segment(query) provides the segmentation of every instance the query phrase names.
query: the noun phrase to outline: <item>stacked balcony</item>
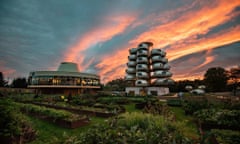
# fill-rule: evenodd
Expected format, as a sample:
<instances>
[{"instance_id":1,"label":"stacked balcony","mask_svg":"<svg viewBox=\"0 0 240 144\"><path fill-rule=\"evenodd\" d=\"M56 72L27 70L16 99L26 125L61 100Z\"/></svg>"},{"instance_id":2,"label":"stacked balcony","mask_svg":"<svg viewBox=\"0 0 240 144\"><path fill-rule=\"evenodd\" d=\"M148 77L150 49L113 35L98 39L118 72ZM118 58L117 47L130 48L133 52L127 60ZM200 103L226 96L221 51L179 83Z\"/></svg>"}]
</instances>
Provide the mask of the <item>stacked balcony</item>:
<instances>
[{"instance_id":1,"label":"stacked balcony","mask_svg":"<svg viewBox=\"0 0 240 144\"><path fill-rule=\"evenodd\" d=\"M150 65L149 58L149 50L150 48L153 44L149 42L144 42L140 44L139 45L137 51L137 58L136 73L136 77L135 86L141 86L146 87L144 86L149 86L150 82L150 68L149 63Z\"/></svg>"},{"instance_id":2,"label":"stacked balcony","mask_svg":"<svg viewBox=\"0 0 240 144\"><path fill-rule=\"evenodd\" d=\"M173 80L169 78L173 75L172 74L170 71L169 73L170 66L168 64L168 59L166 57L166 52L160 49L153 49L151 52L151 64L152 68L151 77L151 84L154 86L166 86L173 83Z\"/></svg>"},{"instance_id":3,"label":"stacked balcony","mask_svg":"<svg viewBox=\"0 0 240 144\"><path fill-rule=\"evenodd\" d=\"M129 81L135 81L136 79L136 66L137 62L136 64L137 54L137 48L133 48L129 50L128 62L127 64L126 75L125 79Z\"/></svg>"},{"instance_id":4,"label":"stacked balcony","mask_svg":"<svg viewBox=\"0 0 240 144\"><path fill-rule=\"evenodd\" d=\"M172 73L168 71L172 68L168 65L168 60L166 57L166 52L160 49L152 49L150 52L150 48L154 45L150 42L144 42L139 44L137 48L133 48L129 50L128 62L127 64L126 75L125 79L129 81L135 82L135 86L139 87L158 86L166 86L173 83L173 80L169 78L172 76Z\"/></svg>"}]
</instances>

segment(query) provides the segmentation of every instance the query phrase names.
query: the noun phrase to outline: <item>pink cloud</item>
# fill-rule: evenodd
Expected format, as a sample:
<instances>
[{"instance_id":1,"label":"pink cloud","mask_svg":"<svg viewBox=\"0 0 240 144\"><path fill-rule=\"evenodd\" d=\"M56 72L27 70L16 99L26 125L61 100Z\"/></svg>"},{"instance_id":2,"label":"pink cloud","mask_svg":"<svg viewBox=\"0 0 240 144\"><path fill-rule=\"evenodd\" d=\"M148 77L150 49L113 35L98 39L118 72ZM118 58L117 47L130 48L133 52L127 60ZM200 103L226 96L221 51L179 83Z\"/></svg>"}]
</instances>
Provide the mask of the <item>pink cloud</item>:
<instances>
[{"instance_id":1,"label":"pink cloud","mask_svg":"<svg viewBox=\"0 0 240 144\"><path fill-rule=\"evenodd\" d=\"M119 50L105 56L102 60L97 66L100 70L99 74L102 76L105 81L109 81L115 77L123 77L125 74L125 69L119 69L119 66L127 62L128 51L127 49L135 46L139 43L145 41L151 41L154 43L154 47L158 47L161 48L171 44L171 48L167 49L167 56L170 61L190 54L212 49L221 46L235 42L240 41L240 26L233 27L231 28L206 37L205 38L197 39L197 35L204 35L208 33L212 28L224 23L230 20L239 13L232 13L235 8L240 5L240 1L236 0L230 1L220 0L222 1L216 1L208 5L205 5L198 10L193 10L186 13L181 17L175 20L165 24L154 26L147 31L141 34L135 38L129 41L129 44L127 44L121 48ZM200 64L200 68L208 64L214 60L214 56L208 55L204 62ZM189 75L190 79L200 78L202 73L195 74L191 76ZM182 78L180 75L175 77L177 79L186 78L186 75L182 76ZM134 26L144 24L144 20L140 22ZM156 19L152 18L153 23L158 21L156 17ZM107 76L108 73L112 73L114 75ZM165 13L170 15L175 13ZM186 10L191 7L185 7ZM184 9L184 8L177 10L179 11ZM111 60L108 58L111 57Z\"/></svg>"},{"instance_id":2,"label":"pink cloud","mask_svg":"<svg viewBox=\"0 0 240 144\"><path fill-rule=\"evenodd\" d=\"M4 78L7 79L9 77L15 77L16 74L16 70L8 67L6 66L6 62L4 61L0 61L0 69L3 74Z\"/></svg>"},{"instance_id":3,"label":"pink cloud","mask_svg":"<svg viewBox=\"0 0 240 144\"><path fill-rule=\"evenodd\" d=\"M67 61L71 61L80 63L80 69L84 69L88 66L84 64L83 65L84 56L82 53L89 48L99 43L102 43L111 39L115 36L120 34L124 32L129 25L135 20L135 17L130 15L125 15L127 16L110 16L105 19L103 24L99 25L99 26L92 29L88 32L84 34L83 35L77 43L73 46L67 49L66 54L64 57L64 60Z\"/></svg>"}]
</instances>

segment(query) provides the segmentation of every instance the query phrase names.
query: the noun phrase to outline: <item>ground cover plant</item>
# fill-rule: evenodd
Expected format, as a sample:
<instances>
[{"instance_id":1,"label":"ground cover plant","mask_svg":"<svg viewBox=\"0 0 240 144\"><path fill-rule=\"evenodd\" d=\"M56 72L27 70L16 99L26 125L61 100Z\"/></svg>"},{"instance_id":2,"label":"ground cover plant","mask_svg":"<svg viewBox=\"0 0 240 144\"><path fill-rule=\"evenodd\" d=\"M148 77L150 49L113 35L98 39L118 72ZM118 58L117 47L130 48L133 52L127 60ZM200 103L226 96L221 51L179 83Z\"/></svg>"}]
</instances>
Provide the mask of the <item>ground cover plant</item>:
<instances>
[{"instance_id":1,"label":"ground cover plant","mask_svg":"<svg viewBox=\"0 0 240 144\"><path fill-rule=\"evenodd\" d=\"M232 129L240 130L239 122L240 120L240 112L239 110L235 110L219 109L203 109L194 113L194 116L202 123L209 126L211 129L211 126L213 126L217 128Z\"/></svg>"},{"instance_id":2,"label":"ground cover plant","mask_svg":"<svg viewBox=\"0 0 240 144\"><path fill-rule=\"evenodd\" d=\"M28 142L34 139L36 135L36 130L34 130L30 121L29 122L25 115L21 114L20 109L19 111L18 107L15 107L13 102L10 100L1 98L0 101L0 110L1 108L0 115L0 138L2 143L23 143Z\"/></svg>"},{"instance_id":3,"label":"ground cover plant","mask_svg":"<svg viewBox=\"0 0 240 144\"><path fill-rule=\"evenodd\" d=\"M191 140L184 136L181 130L179 125L165 120L163 116L156 115L143 113L139 113L133 112L135 113L125 113L117 117L110 119L107 124L103 125L102 124L96 125L85 132L76 137L72 138L65 139L65 141L59 141L60 143L64 143L70 139L74 142L81 144L82 143L86 144L105 143L117 143L115 144L130 143L140 144L147 143L160 143L165 144L174 143L178 144L183 143L193 143Z\"/></svg>"},{"instance_id":4,"label":"ground cover plant","mask_svg":"<svg viewBox=\"0 0 240 144\"><path fill-rule=\"evenodd\" d=\"M213 129L212 128L211 133L214 134L217 140L220 144L239 144L240 142L240 131L225 130Z\"/></svg>"},{"instance_id":5,"label":"ground cover plant","mask_svg":"<svg viewBox=\"0 0 240 144\"><path fill-rule=\"evenodd\" d=\"M41 115L47 116L53 118L55 119L53 120L62 119L69 121L75 121L77 120L86 118L86 116L74 114L70 112L62 110L57 110L52 108L48 108L43 106L39 106L32 104L27 104L19 103L14 104L16 105L23 111L27 113Z\"/></svg>"},{"instance_id":6,"label":"ground cover plant","mask_svg":"<svg viewBox=\"0 0 240 144\"><path fill-rule=\"evenodd\" d=\"M53 95L48 98L46 94L46 96L35 98L31 96L33 98L25 98L21 101L19 97L16 100L27 103L34 102L67 108L71 108L81 107L86 110L100 110L112 112L114 109L118 109L123 106L126 112L121 115L110 118L99 118L94 116L90 116L91 124L80 128L72 129L68 129L54 125L48 122L40 120L38 118L27 116L28 120L33 122L34 129L38 129L38 134L35 141L31 142L32 144L43 143L94 143L98 142L107 143L163 143L200 143L201 141L205 143L209 142L209 136L207 135L208 131L203 134L198 131L198 127L195 123L195 119L192 114L197 111L199 111L205 108L212 108L230 110L230 111L235 110L240 106L227 103L219 104L211 103L202 97L198 99L197 97L191 98L191 95L186 99L182 98L181 102L184 106L168 106L166 102L161 102L155 97L141 97L107 96L100 97L96 96L90 98L86 96L82 97L74 97L70 99L65 96L62 99L61 95ZM185 104L189 104L188 108L191 110L191 114L185 115ZM162 129L158 129L158 123L163 123ZM215 133L210 132L211 136L215 136ZM57 113L56 117L63 117L59 115ZM220 134L218 134L218 138L220 141ZM155 135L155 137L151 137L150 135ZM47 114L52 112L46 111ZM54 109L54 110L58 111L60 110ZM168 135L166 136L165 131Z\"/></svg>"},{"instance_id":7,"label":"ground cover plant","mask_svg":"<svg viewBox=\"0 0 240 144\"><path fill-rule=\"evenodd\" d=\"M21 113L22 112L33 117L39 118L40 119L57 125L62 127L71 128L77 128L83 126L84 126L90 123L89 117L82 115L75 114L64 110L57 110L52 108L48 108L43 106L38 106L33 104L15 103L15 106L19 107L21 109Z\"/></svg>"}]
</instances>

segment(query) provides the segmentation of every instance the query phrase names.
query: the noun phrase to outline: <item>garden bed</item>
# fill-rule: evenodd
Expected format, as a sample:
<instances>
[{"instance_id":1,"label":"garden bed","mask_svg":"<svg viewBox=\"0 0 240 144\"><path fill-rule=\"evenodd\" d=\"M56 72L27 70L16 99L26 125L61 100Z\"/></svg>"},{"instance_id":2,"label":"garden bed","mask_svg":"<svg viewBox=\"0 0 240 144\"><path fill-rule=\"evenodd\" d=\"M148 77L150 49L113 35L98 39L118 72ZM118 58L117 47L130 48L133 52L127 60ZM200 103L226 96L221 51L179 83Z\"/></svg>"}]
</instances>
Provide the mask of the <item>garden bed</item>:
<instances>
[{"instance_id":1,"label":"garden bed","mask_svg":"<svg viewBox=\"0 0 240 144\"><path fill-rule=\"evenodd\" d=\"M15 103L10 100L6 99L0 99L0 110L1 108L0 115L0 139L1 143L6 144L17 144L26 143L32 141L36 138L37 131L32 127L32 123L28 120L26 116L22 114L19 108L20 107L15 106Z\"/></svg>"},{"instance_id":2,"label":"garden bed","mask_svg":"<svg viewBox=\"0 0 240 144\"><path fill-rule=\"evenodd\" d=\"M238 110L217 109L216 109L204 109L194 113L194 116L198 119L198 123L201 128L204 129L208 130L213 129L221 129L236 130L240 130L239 122L240 120L240 111Z\"/></svg>"},{"instance_id":3,"label":"garden bed","mask_svg":"<svg viewBox=\"0 0 240 144\"><path fill-rule=\"evenodd\" d=\"M75 120L74 121L62 119L56 119L53 117L46 116L37 114L38 113L26 113L29 115L45 121L52 123L65 128L70 128L72 129L77 128L79 127L88 125L90 122L89 118L86 117L81 119Z\"/></svg>"},{"instance_id":4,"label":"garden bed","mask_svg":"<svg viewBox=\"0 0 240 144\"><path fill-rule=\"evenodd\" d=\"M2 144L21 144L33 141L36 137L36 131L33 130L31 131L26 132L22 135L10 136L6 136L0 135L0 139Z\"/></svg>"},{"instance_id":5,"label":"garden bed","mask_svg":"<svg viewBox=\"0 0 240 144\"><path fill-rule=\"evenodd\" d=\"M107 112L109 111L105 112L90 110L86 110L78 108L68 107L61 106L57 105L48 104L44 103L40 103L34 102L31 104L40 105L38 106L43 106L56 109L65 110L75 113L80 114L85 114L91 116L103 117L106 118L111 117L116 115L118 113Z\"/></svg>"},{"instance_id":6,"label":"garden bed","mask_svg":"<svg viewBox=\"0 0 240 144\"><path fill-rule=\"evenodd\" d=\"M199 127L200 127L204 130L218 129L231 130L238 130L239 132L240 128L239 127L228 125L219 124L210 122L198 122Z\"/></svg>"},{"instance_id":7,"label":"garden bed","mask_svg":"<svg viewBox=\"0 0 240 144\"><path fill-rule=\"evenodd\" d=\"M16 105L20 107L21 111L31 116L33 116L46 121L56 124L62 127L69 128L78 128L78 127L87 125L90 122L88 117L76 114L63 110L57 110L52 108L42 107L44 106L39 106L32 104L25 104L17 103Z\"/></svg>"}]
</instances>

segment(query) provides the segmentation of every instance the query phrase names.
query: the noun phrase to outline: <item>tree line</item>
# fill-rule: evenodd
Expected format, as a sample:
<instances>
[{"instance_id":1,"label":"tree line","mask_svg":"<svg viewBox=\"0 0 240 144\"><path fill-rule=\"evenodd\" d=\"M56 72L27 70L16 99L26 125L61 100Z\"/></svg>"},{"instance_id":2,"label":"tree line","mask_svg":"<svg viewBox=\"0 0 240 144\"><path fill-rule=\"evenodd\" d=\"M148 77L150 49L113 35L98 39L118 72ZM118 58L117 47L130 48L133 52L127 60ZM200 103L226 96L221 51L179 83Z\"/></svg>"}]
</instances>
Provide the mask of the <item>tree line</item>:
<instances>
[{"instance_id":1,"label":"tree line","mask_svg":"<svg viewBox=\"0 0 240 144\"><path fill-rule=\"evenodd\" d=\"M188 91L184 88L188 85L190 85L194 88L196 88L201 85L205 85L206 87L206 91L210 92L214 92L233 91L235 95L238 87L240 87L240 65L239 67L233 68L229 70L225 70L224 68L220 67L213 67L208 69L205 73L202 80L198 79L192 80L185 80L175 81L175 83L174 84L169 86L170 91L173 92L178 92L183 91L181 92ZM125 91L125 87L132 86L132 84L125 81L124 78L119 78L111 81L107 83L104 87L105 90L121 91Z\"/></svg>"},{"instance_id":2,"label":"tree line","mask_svg":"<svg viewBox=\"0 0 240 144\"><path fill-rule=\"evenodd\" d=\"M10 83L12 84L8 84L8 81L4 80L4 77L2 72L0 72L0 87L5 87L20 88L27 88L28 82L27 84L27 79L25 78L19 77L15 79Z\"/></svg>"},{"instance_id":3,"label":"tree line","mask_svg":"<svg viewBox=\"0 0 240 144\"><path fill-rule=\"evenodd\" d=\"M225 70L224 68L220 67L214 67L210 68L205 72L204 77L202 80L198 79L192 80L183 80L177 81L172 85L168 86L171 92L175 92L186 91L185 89L186 85L190 85L194 88L196 88L201 85L205 85L206 87L206 91L211 92L212 92L233 91L235 95L238 87L240 87L240 66L233 68L229 70ZM104 90L120 91L124 91L126 87L133 86L133 84L128 82L126 82L124 78L119 78L108 82L104 87ZM5 80L2 72L0 72L0 87L5 87L22 88L26 88L28 84L28 82L26 78L22 78L20 77L13 80L11 84L10 84Z\"/></svg>"}]
</instances>

